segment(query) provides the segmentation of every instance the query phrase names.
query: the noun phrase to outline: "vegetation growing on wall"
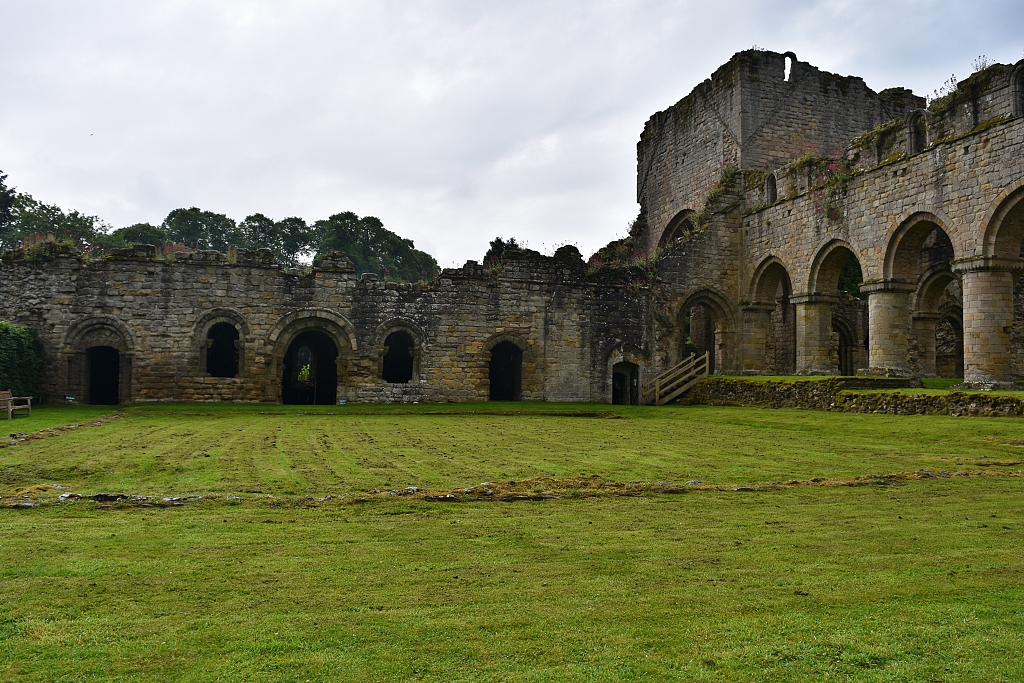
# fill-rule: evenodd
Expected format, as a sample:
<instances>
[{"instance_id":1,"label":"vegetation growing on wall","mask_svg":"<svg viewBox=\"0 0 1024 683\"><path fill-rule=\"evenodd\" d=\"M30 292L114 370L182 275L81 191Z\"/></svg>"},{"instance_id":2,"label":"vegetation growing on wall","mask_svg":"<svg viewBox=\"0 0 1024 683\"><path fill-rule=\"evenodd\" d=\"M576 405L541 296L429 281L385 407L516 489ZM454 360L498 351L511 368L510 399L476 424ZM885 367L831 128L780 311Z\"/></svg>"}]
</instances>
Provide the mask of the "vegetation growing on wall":
<instances>
[{"instance_id":1,"label":"vegetation growing on wall","mask_svg":"<svg viewBox=\"0 0 1024 683\"><path fill-rule=\"evenodd\" d=\"M38 397L38 380L43 363L41 342L35 329L30 327L14 325L8 322L0 322L0 390L10 390L16 396L29 396Z\"/></svg>"}]
</instances>

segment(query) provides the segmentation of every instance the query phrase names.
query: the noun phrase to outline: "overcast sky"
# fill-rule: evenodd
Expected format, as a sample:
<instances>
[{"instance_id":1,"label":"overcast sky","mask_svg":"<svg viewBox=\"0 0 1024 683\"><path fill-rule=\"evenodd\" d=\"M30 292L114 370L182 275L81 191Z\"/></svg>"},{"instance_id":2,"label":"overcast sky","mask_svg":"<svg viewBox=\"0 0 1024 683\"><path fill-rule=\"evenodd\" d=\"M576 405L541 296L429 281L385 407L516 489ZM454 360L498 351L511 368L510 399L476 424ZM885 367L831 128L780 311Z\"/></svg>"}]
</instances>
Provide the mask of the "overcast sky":
<instances>
[{"instance_id":1,"label":"overcast sky","mask_svg":"<svg viewBox=\"0 0 1024 683\"><path fill-rule=\"evenodd\" d=\"M115 227L161 220L173 208L194 206L240 218L259 211L276 218L297 215L311 221L345 210L374 216L447 266L482 257L490 238L515 236L542 252L570 242L587 254L620 235L635 215L635 146L647 117L677 101L737 51L756 46L796 55L828 71L862 76L874 90L903 85L924 96L953 74L966 78L977 55L1010 64L1024 57L1024 3L1019 0L666 1L496 2L389 2L128 0L123 2L0 0L0 167L18 189L44 201L98 215Z\"/></svg>"}]
</instances>

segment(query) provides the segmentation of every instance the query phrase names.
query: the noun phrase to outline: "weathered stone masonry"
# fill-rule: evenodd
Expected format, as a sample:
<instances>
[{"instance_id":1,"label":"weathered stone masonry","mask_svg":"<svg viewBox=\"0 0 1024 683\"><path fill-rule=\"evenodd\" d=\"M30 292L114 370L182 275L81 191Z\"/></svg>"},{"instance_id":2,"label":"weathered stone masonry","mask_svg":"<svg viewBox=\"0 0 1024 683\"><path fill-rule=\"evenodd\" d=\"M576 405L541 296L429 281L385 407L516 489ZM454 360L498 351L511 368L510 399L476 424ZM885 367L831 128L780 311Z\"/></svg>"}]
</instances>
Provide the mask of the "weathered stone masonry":
<instances>
[{"instance_id":1,"label":"weathered stone masonry","mask_svg":"<svg viewBox=\"0 0 1024 683\"><path fill-rule=\"evenodd\" d=\"M311 274L303 276L280 268L264 253L241 253L233 265L219 252L180 253L172 263L156 257L153 247L139 247L120 255L87 263L74 253L28 262L5 262L0 317L38 328L46 351L45 393L50 400L70 394L89 400L89 349L111 346L120 353L119 402L167 400L276 402L282 400L286 356L293 341L306 331L325 333L337 350L337 393L329 401L459 401L488 399L490 350L505 340L522 349L521 398L529 400L609 401L612 363L622 360L639 363L646 304L623 288L587 277L581 256L573 247L562 248L554 258L523 251L508 255L500 272L491 272L470 261L463 269L445 270L433 286L379 282L374 276L358 276L344 256L319 261ZM219 323L229 323L239 332L237 376L210 377L203 361L210 328ZM414 341L414 377L404 385L382 381L384 339L394 330L409 334Z\"/></svg>"},{"instance_id":2,"label":"weathered stone masonry","mask_svg":"<svg viewBox=\"0 0 1024 683\"><path fill-rule=\"evenodd\" d=\"M656 252L655 273L636 268L589 268L572 246L548 258L530 251L510 252L494 270L470 261L462 269L447 269L431 285L386 283L356 273L342 254L319 260L309 274L282 269L267 252L239 252L235 263L216 252L182 253L170 262L145 245L91 262L69 252L29 261L10 253L0 264L0 318L38 329L47 354L43 388L48 400L139 401L365 402L486 400L488 396L557 401L635 400L635 387L694 352L711 351L716 374L870 374L919 377L962 372L969 385L998 387L1024 374L1024 66L993 65L961 83L957 92L930 105L903 88L874 93L858 78L827 74L789 54L749 51L738 54L680 102L649 120L638 145L636 244ZM839 293L840 274L851 257L860 265L866 302Z\"/></svg>"}]
</instances>

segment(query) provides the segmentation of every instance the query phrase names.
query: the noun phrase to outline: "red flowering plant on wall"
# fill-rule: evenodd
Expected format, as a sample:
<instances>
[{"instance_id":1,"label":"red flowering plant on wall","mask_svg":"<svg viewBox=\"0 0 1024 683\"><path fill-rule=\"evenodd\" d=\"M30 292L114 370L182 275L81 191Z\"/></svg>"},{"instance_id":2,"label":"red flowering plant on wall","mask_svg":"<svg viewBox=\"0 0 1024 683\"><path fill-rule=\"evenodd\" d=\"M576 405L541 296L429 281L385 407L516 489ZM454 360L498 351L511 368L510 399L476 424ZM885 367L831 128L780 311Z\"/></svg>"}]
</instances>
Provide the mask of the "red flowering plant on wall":
<instances>
[{"instance_id":1,"label":"red flowering plant on wall","mask_svg":"<svg viewBox=\"0 0 1024 683\"><path fill-rule=\"evenodd\" d=\"M816 210L824 214L829 220L836 221L842 218L841 201L854 174L853 166L837 152L832 158L820 160L824 167L820 177L814 185L811 193L814 204Z\"/></svg>"}]
</instances>

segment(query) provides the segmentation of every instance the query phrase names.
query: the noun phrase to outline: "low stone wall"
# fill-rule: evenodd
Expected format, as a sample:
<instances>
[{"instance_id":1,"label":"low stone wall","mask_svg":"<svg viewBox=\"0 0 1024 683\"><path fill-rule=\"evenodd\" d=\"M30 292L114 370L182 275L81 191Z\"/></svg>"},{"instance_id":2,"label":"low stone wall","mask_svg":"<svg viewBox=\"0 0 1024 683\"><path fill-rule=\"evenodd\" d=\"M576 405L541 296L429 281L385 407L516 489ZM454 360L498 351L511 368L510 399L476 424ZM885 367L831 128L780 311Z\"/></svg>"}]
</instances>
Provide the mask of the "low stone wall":
<instances>
[{"instance_id":1,"label":"low stone wall","mask_svg":"<svg viewBox=\"0 0 1024 683\"><path fill-rule=\"evenodd\" d=\"M774 408L793 408L847 412L910 415L920 414L962 416L1024 416L1024 400L1013 396L978 393L913 394L889 392L853 392L849 389L877 389L883 386L859 386L866 382L875 384L885 382L887 388L896 388L883 380L864 380L860 378L839 378L790 382L768 381L748 381L712 377L699 383L681 402L691 404L751 406Z\"/></svg>"}]
</instances>

